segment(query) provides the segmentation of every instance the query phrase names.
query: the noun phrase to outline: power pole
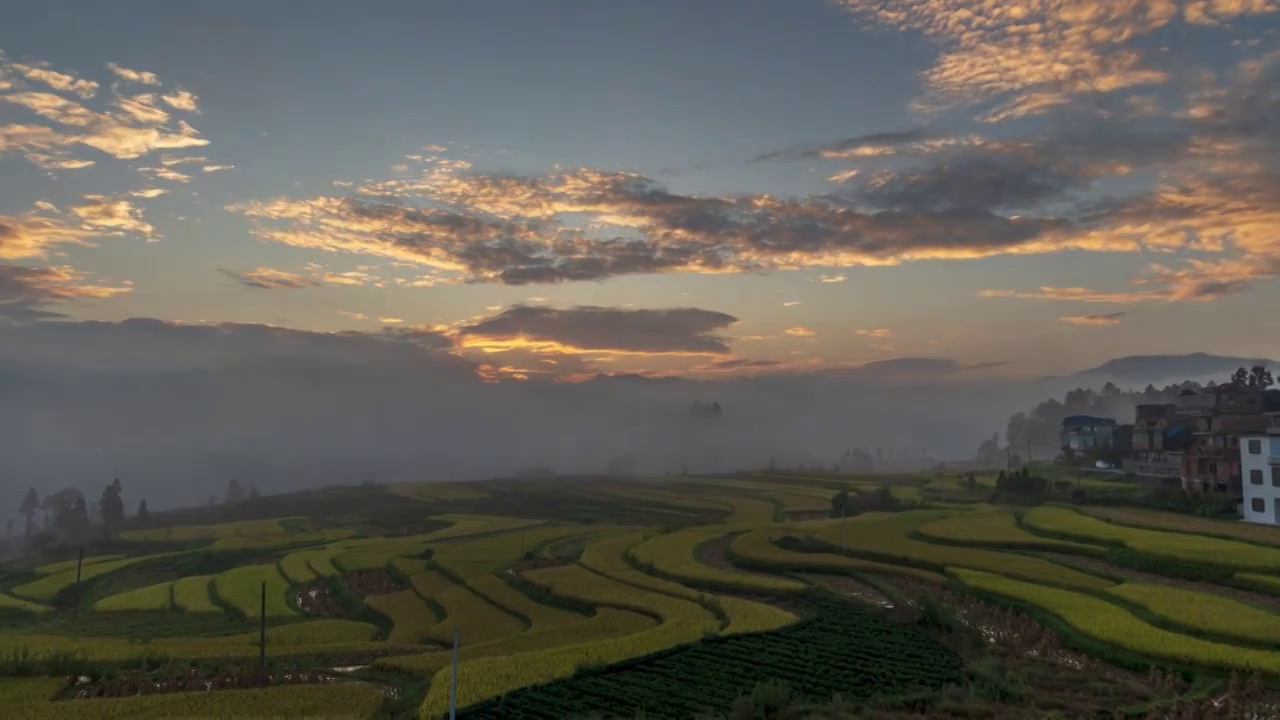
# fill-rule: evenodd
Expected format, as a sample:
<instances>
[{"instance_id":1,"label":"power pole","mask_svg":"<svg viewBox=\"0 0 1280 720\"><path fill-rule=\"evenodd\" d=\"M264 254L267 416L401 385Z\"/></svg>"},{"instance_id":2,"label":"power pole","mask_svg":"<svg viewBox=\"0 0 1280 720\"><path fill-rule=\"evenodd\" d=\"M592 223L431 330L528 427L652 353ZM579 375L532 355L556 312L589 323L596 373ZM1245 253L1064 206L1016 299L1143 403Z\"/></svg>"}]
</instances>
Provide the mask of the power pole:
<instances>
[{"instance_id":1,"label":"power pole","mask_svg":"<svg viewBox=\"0 0 1280 720\"><path fill-rule=\"evenodd\" d=\"M73 609L73 618L78 614L78 609L81 598L81 589L80 589L82 574L82 568L84 556L84 548L82 543L78 551L77 570L75 588L75 599Z\"/></svg>"},{"instance_id":2,"label":"power pole","mask_svg":"<svg viewBox=\"0 0 1280 720\"><path fill-rule=\"evenodd\" d=\"M266 654L265 650L266 642L266 588L267 584L264 580L261 585L260 614L260 662L258 672L258 686L263 688L266 684L266 677L265 662Z\"/></svg>"},{"instance_id":3,"label":"power pole","mask_svg":"<svg viewBox=\"0 0 1280 720\"><path fill-rule=\"evenodd\" d=\"M845 502L841 501L841 538L842 552L846 552L847 548L845 514Z\"/></svg>"},{"instance_id":4,"label":"power pole","mask_svg":"<svg viewBox=\"0 0 1280 720\"><path fill-rule=\"evenodd\" d=\"M458 677L459 634L459 630L456 625L454 629L452 662L450 696L450 705L449 716L450 720L456 720L457 687Z\"/></svg>"}]
</instances>

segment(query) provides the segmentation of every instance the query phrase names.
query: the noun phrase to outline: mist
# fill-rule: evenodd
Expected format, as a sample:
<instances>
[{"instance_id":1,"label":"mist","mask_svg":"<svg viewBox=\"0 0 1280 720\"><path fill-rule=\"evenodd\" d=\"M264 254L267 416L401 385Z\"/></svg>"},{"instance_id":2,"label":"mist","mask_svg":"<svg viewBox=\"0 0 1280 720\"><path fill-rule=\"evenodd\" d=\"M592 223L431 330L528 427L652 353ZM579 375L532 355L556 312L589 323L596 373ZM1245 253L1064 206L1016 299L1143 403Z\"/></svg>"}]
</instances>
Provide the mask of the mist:
<instances>
[{"instance_id":1,"label":"mist","mask_svg":"<svg viewBox=\"0 0 1280 720\"><path fill-rule=\"evenodd\" d=\"M884 448L901 457L970 458L979 442L1004 429L1008 416L1080 384L1078 380L1009 381L992 378L950 361L911 359L844 371L754 376L712 381L603 376L584 383L482 381L473 362L452 354L450 345L426 332L317 333L256 325L175 325L150 319L119 322L46 322L0 327L0 484L14 509L28 486L42 494L71 486L93 498L114 478L121 478L130 512L143 497L153 510L204 503L212 495L220 500L231 477L256 484L263 492L282 492L339 483L468 480L513 476L537 467L560 474L603 473L612 461L631 461L630 470L642 473L731 471L768 465L834 464L847 447ZM692 416L693 402L719 402L724 414L713 421Z\"/></svg>"}]
</instances>

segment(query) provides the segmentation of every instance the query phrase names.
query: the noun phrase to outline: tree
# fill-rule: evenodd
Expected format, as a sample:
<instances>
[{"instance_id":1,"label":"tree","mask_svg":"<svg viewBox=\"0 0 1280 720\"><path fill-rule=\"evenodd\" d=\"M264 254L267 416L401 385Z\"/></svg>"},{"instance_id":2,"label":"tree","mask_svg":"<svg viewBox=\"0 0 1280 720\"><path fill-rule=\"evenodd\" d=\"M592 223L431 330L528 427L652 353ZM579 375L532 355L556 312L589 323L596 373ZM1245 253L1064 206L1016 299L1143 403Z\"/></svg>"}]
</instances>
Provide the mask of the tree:
<instances>
[{"instance_id":1,"label":"tree","mask_svg":"<svg viewBox=\"0 0 1280 720\"><path fill-rule=\"evenodd\" d=\"M140 527L145 526L149 521L150 515L146 499L144 497L140 502L134 517L135 524Z\"/></svg>"},{"instance_id":2,"label":"tree","mask_svg":"<svg viewBox=\"0 0 1280 720\"><path fill-rule=\"evenodd\" d=\"M33 517L35 513L40 507L40 500L34 488L30 488L20 508L20 513L26 517L25 537L29 538L32 534Z\"/></svg>"},{"instance_id":3,"label":"tree","mask_svg":"<svg viewBox=\"0 0 1280 720\"><path fill-rule=\"evenodd\" d=\"M1112 382L1108 381L1102 388L1102 395L1106 398L1115 398L1120 396L1121 394L1120 388Z\"/></svg>"},{"instance_id":4,"label":"tree","mask_svg":"<svg viewBox=\"0 0 1280 720\"><path fill-rule=\"evenodd\" d=\"M1249 371L1242 366L1237 369L1231 376L1231 382L1235 385L1242 387L1247 386L1249 381L1250 375Z\"/></svg>"},{"instance_id":5,"label":"tree","mask_svg":"<svg viewBox=\"0 0 1280 720\"><path fill-rule=\"evenodd\" d=\"M89 525L87 504L82 493L76 492L71 501L69 512L65 512L62 516L63 521L60 528L65 536L72 539L79 539L83 537Z\"/></svg>"},{"instance_id":6,"label":"tree","mask_svg":"<svg viewBox=\"0 0 1280 720\"><path fill-rule=\"evenodd\" d=\"M99 502L99 506L102 517L105 532L109 535L121 529L125 522L125 510L123 501L121 497L122 487L118 477L103 490L102 496Z\"/></svg>"},{"instance_id":7,"label":"tree","mask_svg":"<svg viewBox=\"0 0 1280 720\"><path fill-rule=\"evenodd\" d=\"M976 491L977 487L977 483L975 475L971 472L967 474L966 482L966 486L968 491L972 492Z\"/></svg>"},{"instance_id":8,"label":"tree","mask_svg":"<svg viewBox=\"0 0 1280 720\"><path fill-rule=\"evenodd\" d=\"M1265 390L1274 384L1272 374L1262 364L1254 367L1250 370L1247 380L1247 385L1252 388Z\"/></svg>"},{"instance_id":9,"label":"tree","mask_svg":"<svg viewBox=\"0 0 1280 720\"><path fill-rule=\"evenodd\" d=\"M255 483L250 483L249 491L249 495L250 499L256 499L260 497L260 492L258 488Z\"/></svg>"},{"instance_id":10,"label":"tree","mask_svg":"<svg viewBox=\"0 0 1280 720\"><path fill-rule=\"evenodd\" d=\"M843 514L847 514L850 506L850 497L847 490L841 490L831 498L832 513L832 517L839 517Z\"/></svg>"},{"instance_id":11,"label":"tree","mask_svg":"<svg viewBox=\"0 0 1280 720\"><path fill-rule=\"evenodd\" d=\"M229 483L226 494L226 503L231 504L241 502L247 497L244 489L237 478L232 478Z\"/></svg>"}]
</instances>

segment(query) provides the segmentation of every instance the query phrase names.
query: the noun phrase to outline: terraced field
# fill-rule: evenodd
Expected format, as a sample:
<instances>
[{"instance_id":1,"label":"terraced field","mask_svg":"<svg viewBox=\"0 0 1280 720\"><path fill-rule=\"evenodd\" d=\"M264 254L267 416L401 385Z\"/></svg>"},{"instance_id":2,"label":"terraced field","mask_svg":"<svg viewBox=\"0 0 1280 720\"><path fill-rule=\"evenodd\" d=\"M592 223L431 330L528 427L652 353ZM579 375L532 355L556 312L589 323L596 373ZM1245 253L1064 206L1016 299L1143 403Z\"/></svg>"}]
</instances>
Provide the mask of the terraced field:
<instances>
[{"instance_id":1,"label":"terraced field","mask_svg":"<svg viewBox=\"0 0 1280 720\"><path fill-rule=\"evenodd\" d=\"M381 532L363 515L343 527L343 506L321 518L287 517L130 530L110 545L90 546L76 593L74 547L0 571L0 699L15 717L307 716L341 711L352 717L436 717L448 711L453 638L458 631L460 717L566 717L575 713L685 717L704 710L723 717L770 680L787 682L795 703L867 698L876 691L910 693L925 716L963 697L997 703L976 686L942 697L946 683L977 683L985 661L1017 675L1016 653L975 659L956 655L963 643L938 644L934 631L905 615L916 592L1017 609L1103 664L1174 669L1196 678L1196 693L1226 692L1227 672L1257 673L1264 689L1280 684L1280 545L1265 532L1221 522L1124 508L1008 507L963 500L990 492L987 482L971 492L961 476L859 477L806 473L768 473L737 477L643 479L530 483L511 514L477 515L477 507L500 506L515 481L368 488L425 514L419 535L400 519ZM840 488L872 493L885 484L902 503L946 503L839 518L786 521L788 513L822 514ZM1191 580L1107 572L1126 559L1203 575ZM556 511L590 502L627 507L626 525L592 521L584 511ZM264 623L272 687L255 689L260 622ZM843 586L859 588L884 602L841 600ZM989 706L974 716L1002 717Z\"/></svg>"}]
</instances>

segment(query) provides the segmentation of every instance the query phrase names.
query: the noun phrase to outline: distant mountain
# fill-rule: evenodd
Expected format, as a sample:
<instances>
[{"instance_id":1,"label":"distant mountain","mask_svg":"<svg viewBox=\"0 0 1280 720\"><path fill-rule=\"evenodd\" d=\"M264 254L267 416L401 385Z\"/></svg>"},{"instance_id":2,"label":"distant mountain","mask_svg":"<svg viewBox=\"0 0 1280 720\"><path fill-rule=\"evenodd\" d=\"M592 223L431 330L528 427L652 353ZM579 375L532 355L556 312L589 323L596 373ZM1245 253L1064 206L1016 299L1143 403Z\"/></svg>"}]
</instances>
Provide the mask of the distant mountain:
<instances>
[{"instance_id":1,"label":"distant mountain","mask_svg":"<svg viewBox=\"0 0 1280 720\"><path fill-rule=\"evenodd\" d=\"M1127 382L1144 384L1170 380L1194 379L1209 376L1222 376L1222 381L1239 367L1250 367L1261 364L1274 368L1280 364L1275 361L1255 358L1220 356L1203 353L1194 353L1183 355L1157 355L1131 356L1114 359L1093 368L1074 373L1071 378L1104 377Z\"/></svg>"}]
</instances>

